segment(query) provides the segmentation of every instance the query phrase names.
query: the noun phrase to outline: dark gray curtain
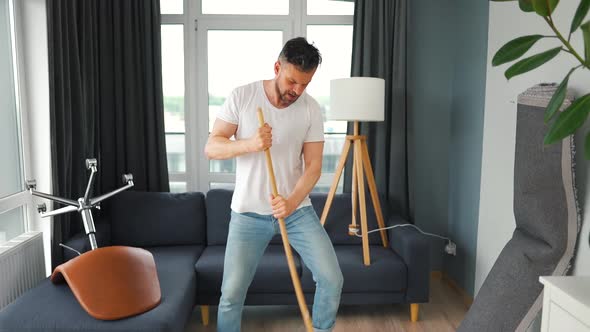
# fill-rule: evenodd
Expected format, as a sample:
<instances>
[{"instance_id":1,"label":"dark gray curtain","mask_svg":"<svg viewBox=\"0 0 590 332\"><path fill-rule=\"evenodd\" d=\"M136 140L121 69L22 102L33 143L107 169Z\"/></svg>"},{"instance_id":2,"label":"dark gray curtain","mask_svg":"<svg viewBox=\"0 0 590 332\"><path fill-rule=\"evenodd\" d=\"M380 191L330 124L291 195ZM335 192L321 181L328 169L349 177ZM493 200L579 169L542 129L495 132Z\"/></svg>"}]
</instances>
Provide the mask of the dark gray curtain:
<instances>
[{"instance_id":1,"label":"dark gray curtain","mask_svg":"<svg viewBox=\"0 0 590 332\"><path fill-rule=\"evenodd\" d=\"M376 77L385 79L385 121L360 123L360 133L367 136L367 142L378 189L385 207L397 212L407 219L412 220L409 204L408 181L408 169L406 99L406 54L407 4L406 0L356 0L355 4L351 76ZM352 167L346 167L344 190L350 193ZM352 133L351 124L348 133Z\"/></svg>"},{"instance_id":2,"label":"dark gray curtain","mask_svg":"<svg viewBox=\"0 0 590 332\"><path fill-rule=\"evenodd\" d=\"M161 50L159 0L47 0L51 139L53 195L75 199L84 195L89 173L85 166L85 158L97 157L99 171L93 192L98 195L122 186L121 177L122 173L133 173L136 190L155 191L169 191L165 143L161 70ZM54 267L63 261L62 249L57 245L83 229L79 214L71 213L54 218L52 237L52 263Z\"/></svg>"}]
</instances>

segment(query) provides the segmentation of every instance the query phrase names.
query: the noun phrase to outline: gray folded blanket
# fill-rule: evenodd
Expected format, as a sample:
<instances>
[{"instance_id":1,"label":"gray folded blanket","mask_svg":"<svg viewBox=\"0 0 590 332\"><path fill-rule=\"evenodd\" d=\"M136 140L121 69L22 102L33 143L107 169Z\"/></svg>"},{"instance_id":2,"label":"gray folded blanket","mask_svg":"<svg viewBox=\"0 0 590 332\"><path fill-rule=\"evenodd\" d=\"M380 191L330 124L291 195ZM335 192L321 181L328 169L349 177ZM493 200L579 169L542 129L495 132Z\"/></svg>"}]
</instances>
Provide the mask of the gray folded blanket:
<instances>
[{"instance_id":1,"label":"gray folded blanket","mask_svg":"<svg viewBox=\"0 0 590 332\"><path fill-rule=\"evenodd\" d=\"M504 247L483 284L464 320L457 331L527 331L542 309L542 285L539 281L539 276L554 275L565 275L570 268L574 256L581 218L575 185L574 160L575 149L573 135L560 142L544 147L543 139L548 127L544 122L544 110L558 85L552 84L539 84L518 95L514 182L514 211L516 226L512 237ZM561 110L570 105L573 98L568 94Z\"/></svg>"}]
</instances>

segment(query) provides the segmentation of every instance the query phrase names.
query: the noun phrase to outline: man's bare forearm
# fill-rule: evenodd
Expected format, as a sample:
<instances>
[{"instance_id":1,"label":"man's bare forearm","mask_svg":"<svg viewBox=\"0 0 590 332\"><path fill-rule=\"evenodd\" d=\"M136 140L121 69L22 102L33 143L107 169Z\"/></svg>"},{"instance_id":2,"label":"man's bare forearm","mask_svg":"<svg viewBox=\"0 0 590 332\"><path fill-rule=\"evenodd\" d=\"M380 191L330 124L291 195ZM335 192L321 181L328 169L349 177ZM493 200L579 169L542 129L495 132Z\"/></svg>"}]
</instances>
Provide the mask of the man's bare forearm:
<instances>
[{"instance_id":1,"label":"man's bare forearm","mask_svg":"<svg viewBox=\"0 0 590 332\"><path fill-rule=\"evenodd\" d=\"M299 206L299 205L303 200L313 189L315 185L319 179L321 174L321 164L318 166L313 166L305 169L304 173L299 179L296 184L294 189L290 195L289 194L288 200L294 203L295 208Z\"/></svg>"},{"instance_id":2,"label":"man's bare forearm","mask_svg":"<svg viewBox=\"0 0 590 332\"><path fill-rule=\"evenodd\" d=\"M230 159L246 153L252 152L251 145L248 139L242 140L231 140L225 137L221 136L211 136L208 141L205 147L205 153L208 159L217 160Z\"/></svg>"}]
</instances>

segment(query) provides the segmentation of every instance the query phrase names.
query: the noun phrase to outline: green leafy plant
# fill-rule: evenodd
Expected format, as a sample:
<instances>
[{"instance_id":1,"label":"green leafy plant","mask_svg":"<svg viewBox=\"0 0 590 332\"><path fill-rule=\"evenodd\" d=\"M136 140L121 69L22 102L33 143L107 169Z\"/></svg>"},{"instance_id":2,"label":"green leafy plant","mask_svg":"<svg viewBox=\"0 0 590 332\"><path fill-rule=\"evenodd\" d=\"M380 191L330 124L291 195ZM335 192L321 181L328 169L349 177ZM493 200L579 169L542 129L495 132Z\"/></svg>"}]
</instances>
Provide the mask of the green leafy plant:
<instances>
[{"instance_id":1,"label":"green leafy plant","mask_svg":"<svg viewBox=\"0 0 590 332\"><path fill-rule=\"evenodd\" d=\"M526 73L543 65L558 55L563 52L575 57L580 64L571 68L557 88L549 102L545 112L544 120L550 127L544 139L544 144L553 144L572 134L584 124L590 112L590 92L578 98L562 112L558 112L564 101L570 76L574 72L580 68L590 70L590 19L582 24L590 8L590 0L581 0L572 20L567 40L554 23L552 15L560 0L492 0L495 1L518 1L519 7L524 12L533 12L544 19L555 35L541 35L537 34L519 37L508 42L497 51L492 60L492 65L497 66L520 59L506 70L504 75L508 79ZM562 45L522 59L521 58L535 43L544 38L557 38ZM579 30L583 33L584 51L582 55L574 48L570 42L572 34ZM585 136L584 153L586 159L590 159L590 132Z\"/></svg>"}]
</instances>

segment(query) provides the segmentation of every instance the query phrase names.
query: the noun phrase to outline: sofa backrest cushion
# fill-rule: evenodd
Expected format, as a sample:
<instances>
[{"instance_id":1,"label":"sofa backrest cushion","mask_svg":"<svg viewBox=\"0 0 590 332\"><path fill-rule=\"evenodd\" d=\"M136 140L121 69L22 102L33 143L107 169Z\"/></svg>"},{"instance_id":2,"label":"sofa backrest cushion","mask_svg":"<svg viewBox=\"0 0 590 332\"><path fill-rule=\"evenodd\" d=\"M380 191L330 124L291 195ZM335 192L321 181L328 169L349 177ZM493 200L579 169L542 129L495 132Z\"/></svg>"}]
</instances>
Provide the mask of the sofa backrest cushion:
<instances>
[{"instance_id":1,"label":"sofa backrest cushion","mask_svg":"<svg viewBox=\"0 0 590 332\"><path fill-rule=\"evenodd\" d=\"M231 216L231 202L233 191L222 189L213 189L207 192L206 200L207 226L207 245L225 245L229 229L229 223Z\"/></svg>"},{"instance_id":2,"label":"sofa backrest cushion","mask_svg":"<svg viewBox=\"0 0 590 332\"><path fill-rule=\"evenodd\" d=\"M207 245L225 245L227 241L227 237L229 229L229 224L231 217L231 203L233 191L225 189L212 189L207 194L206 200L207 212ZM280 233L271 239L271 244L282 244Z\"/></svg>"},{"instance_id":3,"label":"sofa backrest cushion","mask_svg":"<svg viewBox=\"0 0 590 332\"><path fill-rule=\"evenodd\" d=\"M204 244L206 235L206 221L204 196L201 192L179 193L148 192L124 191L109 199L108 212L111 222L111 238L113 244L143 247L171 245L187 245Z\"/></svg>"},{"instance_id":4,"label":"sofa backrest cushion","mask_svg":"<svg viewBox=\"0 0 590 332\"><path fill-rule=\"evenodd\" d=\"M233 191L222 189L213 189L208 192L206 197L207 213L207 237L208 245L225 245L229 228L229 224L231 216L231 211L230 207ZM334 244L362 244L361 238L348 235L348 227L351 222L352 211L350 194L336 194L332 203L325 226L326 231ZM320 218L326 201L327 194L323 193L312 193L310 197L313 207ZM367 218L369 231L378 227L370 195L366 195L367 211ZM369 242L372 244L381 244L379 232L374 232L369 234ZM271 240L271 244L278 244L283 243L279 234ZM387 211L383 210L384 220L387 220ZM357 222L360 230L360 217L357 217Z\"/></svg>"},{"instance_id":5,"label":"sofa backrest cushion","mask_svg":"<svg viewBox=\"0 0 590 332\"><path fill-rule=\"evenodd\" d=\"M360 237L348 235L348 230L349 226L352 222L352 211L351 194L347 193L335 195L333 200L324 226L333 244L343 245L350 244L362 244L362 240ZM367 222L369 231L379 228L371 199L367 192L366 199ZM321 217L325 203L328 195L324 193L311 193L310 198L315 210L319 218ZM369 243L373 245L382 244L379 232L374 232L369 234ZM356 222L359 228L359 234L362 233L360 218L360 210L357 199L357 218ZM387 222L387 210L383 209L383 213L384 221Z\"/></svg>"}]
</instances>

